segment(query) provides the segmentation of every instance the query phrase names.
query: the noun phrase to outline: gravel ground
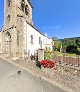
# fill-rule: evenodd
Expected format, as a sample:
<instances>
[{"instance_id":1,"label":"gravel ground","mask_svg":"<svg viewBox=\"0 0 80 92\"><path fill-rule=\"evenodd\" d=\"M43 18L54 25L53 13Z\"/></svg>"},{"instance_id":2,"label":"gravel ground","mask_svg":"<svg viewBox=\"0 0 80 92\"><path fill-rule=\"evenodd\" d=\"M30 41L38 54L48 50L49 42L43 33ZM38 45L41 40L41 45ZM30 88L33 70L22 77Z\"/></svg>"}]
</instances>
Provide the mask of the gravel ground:
<instances>
[{"instance_id":1,"label":"gravel ground","mask_svg":"<svg viewBox=\"0 0 80 92\"><path fill-rule=\"evenodd\" d=\"M76 75L76 70L72 72L75 74L73 76L70 72L66 72L64 68L59 66L58 66L56 70L52 69L43 68L43 66L40 70L37 66L36 68L36 64L33 62L29 60L15 60L9 59L11 58L4 55L3 57L10 61L23 67L28 70L33 74L41 78L48 79L49 82L53 83L58 86L68 91L69 92L80 92L80 84L79 86L80 82L80 77ZM74 69L70 70L71 71ZM78 73L80 73L79 71Z\"/></svg>"}]
</instances>

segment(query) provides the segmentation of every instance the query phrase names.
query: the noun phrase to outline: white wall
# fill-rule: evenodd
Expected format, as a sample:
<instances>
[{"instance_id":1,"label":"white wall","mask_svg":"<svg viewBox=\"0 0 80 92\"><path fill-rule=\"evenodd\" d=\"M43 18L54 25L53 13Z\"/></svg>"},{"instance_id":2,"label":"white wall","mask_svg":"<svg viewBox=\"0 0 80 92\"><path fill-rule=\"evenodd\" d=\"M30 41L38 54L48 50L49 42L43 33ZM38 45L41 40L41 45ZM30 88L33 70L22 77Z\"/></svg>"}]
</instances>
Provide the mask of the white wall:
<instances>
[{"instance_id":1,"label":"white wall","mask_svg":"<svg viewBox=\"0 0 80 92\"><path fill-rule=\"evenodd\" d=\"M51 48L52 51L52 39L49 39L40 33L35 29L28 24L27 25L27 51L31 50L30 51L30 56L31 54L34 55L35 50L41 49L46 49L45 48L45 46L47 46ZM42 44L42 48L41 47L39 43L39 37L41 37ZM31 44L31 35L33 35L33 44Z\"/></svg>"},{"instance_id":2,"label":"white wall","mask_svg":"<svg viewBox=\"0 0 80 92\"><path fill-rule=\"evenodd\" d=\"M47 42L46 47L50 49L52 52L52 39L48 38L47 37Z\"/></svg>"},{"instance_id":3,"label":"white wall","mask_svg":"<svg viewBox=\"0 0 80 92\"><path fill-rule=\"evenodd\" d=\"M41 34L28 24L27 25L27 49L30 50L30 54L33 54L34 56L34 51L39 49L40 48L39 41L39 37L41 37ZM31 35L33 35L33 44L31 44Z\"/></svg>"}]
</instances>

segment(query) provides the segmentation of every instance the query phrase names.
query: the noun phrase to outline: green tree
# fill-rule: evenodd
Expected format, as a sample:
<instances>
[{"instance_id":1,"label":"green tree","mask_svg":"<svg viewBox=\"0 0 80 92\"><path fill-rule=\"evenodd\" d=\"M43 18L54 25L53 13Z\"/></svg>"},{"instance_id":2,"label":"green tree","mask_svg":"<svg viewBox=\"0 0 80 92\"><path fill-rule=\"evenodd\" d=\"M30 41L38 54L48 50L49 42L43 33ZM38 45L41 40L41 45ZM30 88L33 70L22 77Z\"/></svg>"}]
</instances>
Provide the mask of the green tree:
<instances>
[{"instance_id":1,"label":"green tree","mask_svg":"<svg viewBox=\"0 0 80 92\"><path fill-rule=\"evenodd\" d=\"M73 38L67 38L61 39L63 51L66 51L67 47L72 45L78 47L76 48L80 48L80 37L75 37Z\"/></svg>"},{"instance_id":2,"label":"green tree","mask_svg":"<svg viewBox=\"0 0 80 92\"><path fill-rule=\"evenodd\" d=\"M59 40L55 40L54 43L54 50L60 51L61 45L61 41Z\"/></svg>"}]
</instances>

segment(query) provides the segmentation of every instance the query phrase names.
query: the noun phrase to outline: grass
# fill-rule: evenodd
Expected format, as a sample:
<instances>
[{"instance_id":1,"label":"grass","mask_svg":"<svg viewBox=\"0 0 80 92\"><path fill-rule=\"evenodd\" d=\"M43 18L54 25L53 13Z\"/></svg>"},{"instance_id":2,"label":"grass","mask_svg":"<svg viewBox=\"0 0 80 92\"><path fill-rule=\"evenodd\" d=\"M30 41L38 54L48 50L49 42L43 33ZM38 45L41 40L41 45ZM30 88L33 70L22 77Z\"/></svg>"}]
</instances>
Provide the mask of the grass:
<instances>
[{"instance_id":1,"label":"grass","mask_svg":"<svg viewBox=\"0 0 80 92\"><path fill-rule=\"evenodd\" d=\"M76 55L77 54L68 53L64 53L56 51L51 52L54 53L58 56L62 56L64 54L68 55L66 56L75 57Z\"/></svg>"},{"instance_id":2,"label":"grass","mask_svg":"<svg viewBox=\"0 0 80 92\"><path fill-rule=\"evenodd\" d=\"M66 53L67 56L75 57L76 55L77 54Z\"/></svg>"}]
</instances>

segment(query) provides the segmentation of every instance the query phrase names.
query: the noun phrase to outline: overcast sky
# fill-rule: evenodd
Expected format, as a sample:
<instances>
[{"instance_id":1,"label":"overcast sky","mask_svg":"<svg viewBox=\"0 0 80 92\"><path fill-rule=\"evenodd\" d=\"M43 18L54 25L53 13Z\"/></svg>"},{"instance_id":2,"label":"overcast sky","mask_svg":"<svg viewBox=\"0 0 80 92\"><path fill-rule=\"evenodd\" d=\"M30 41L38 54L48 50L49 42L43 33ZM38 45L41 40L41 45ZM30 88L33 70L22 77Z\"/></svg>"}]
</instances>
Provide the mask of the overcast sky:
<instances>
[{"instance_id":1,"label":"overcast sky","mask_svg":"<svg viewBox=\"0 0 80 92\"><path fill-rule=\"evenodd\" d=\"M40 31L45 34L46 32L48 35L48 37L66 38L67 37L80 37L80 0L31 0L31 2L33 6L33 22L35 27ZM0 28L2 27L3 23L3 1L5 0L0 0Z\"/></svg>"}]
</instances>

